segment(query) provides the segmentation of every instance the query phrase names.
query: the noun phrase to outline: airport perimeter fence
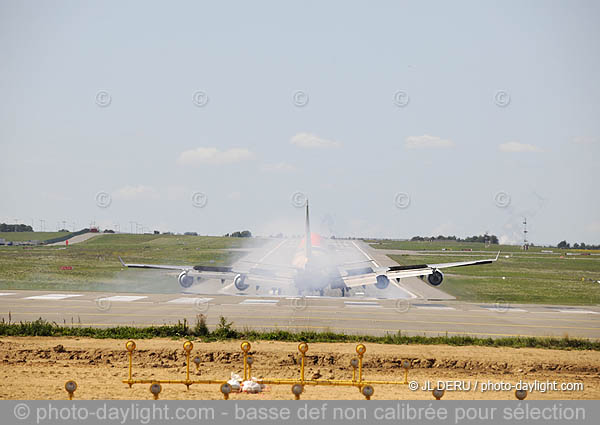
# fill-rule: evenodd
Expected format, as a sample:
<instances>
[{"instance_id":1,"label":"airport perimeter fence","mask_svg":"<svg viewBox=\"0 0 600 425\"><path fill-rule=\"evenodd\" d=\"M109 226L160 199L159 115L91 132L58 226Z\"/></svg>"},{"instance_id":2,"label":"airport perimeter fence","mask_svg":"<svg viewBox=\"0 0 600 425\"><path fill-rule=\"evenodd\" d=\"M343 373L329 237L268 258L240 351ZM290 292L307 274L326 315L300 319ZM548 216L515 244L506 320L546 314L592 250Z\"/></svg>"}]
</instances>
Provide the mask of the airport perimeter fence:
<instances>
[{"instance_id":1,"label":"airport perimeter fence","mask_svg":"<svg viewBox=\"0 0 600 425\"><path fill-rule=\"evenodd\" d=\"M65 241L73 237L83 234L87 233L91 230L90 229L86 228L79 231L67 234L67 235L54 238L46 240L42 243L47 244L51 244Z\"/></svg>"}]
</instances>

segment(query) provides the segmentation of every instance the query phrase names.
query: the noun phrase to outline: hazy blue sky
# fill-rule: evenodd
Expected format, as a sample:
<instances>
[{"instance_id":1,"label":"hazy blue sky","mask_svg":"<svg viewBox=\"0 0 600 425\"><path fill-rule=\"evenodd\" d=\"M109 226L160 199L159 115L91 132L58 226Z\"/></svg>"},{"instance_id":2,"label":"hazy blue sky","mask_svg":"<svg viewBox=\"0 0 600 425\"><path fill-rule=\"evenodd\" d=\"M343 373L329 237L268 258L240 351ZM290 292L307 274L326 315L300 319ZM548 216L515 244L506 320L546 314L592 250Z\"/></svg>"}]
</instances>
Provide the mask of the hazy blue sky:
<instances>
[{"instance_id":1,"label":"hazy blue sky","mask_svg":"<svg viewBox=\"0 0 600 425\"><path fill-rule=\"evenodd\" d=\"M59 220L82 227L94 220L100 226L128 228L133 220L150 229L220 234L246 228L257 234L302 233L302 210L292 205L292 195L300 190L310 198L314 228L326 234L389 237L408 237L419 234L478 234L487 231L518 242L523 214L528 217L531 241L542 243L570 240L600 243L600 202L598 198L598 161L600 149L600 3L593 1L352 2L348 1L96 2L71 1L37 2L1 0L0 11L0 221L33 223L54 230ZM203 209L193 205L192 193L203 192L208 199Z\"/></svg>"}]
</instances>

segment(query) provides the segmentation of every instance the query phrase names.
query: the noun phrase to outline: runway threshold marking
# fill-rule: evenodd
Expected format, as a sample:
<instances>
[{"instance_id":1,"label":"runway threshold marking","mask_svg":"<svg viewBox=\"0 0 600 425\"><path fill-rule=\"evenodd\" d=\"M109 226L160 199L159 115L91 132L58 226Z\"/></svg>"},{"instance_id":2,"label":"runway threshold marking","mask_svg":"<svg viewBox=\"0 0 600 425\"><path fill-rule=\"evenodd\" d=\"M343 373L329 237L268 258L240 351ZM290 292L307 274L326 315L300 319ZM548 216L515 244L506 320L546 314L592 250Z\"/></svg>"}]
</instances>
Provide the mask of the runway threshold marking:
<instances>
[{"instance_id":1,"label":"runway threshold marking","mask_svg":"<svg viewBox=\"0 0 600 425\"><path fill-rule=\"evenodd\" d=\"M448 312L447 318L464 318L468 319L483 318L487 319L492 311L486 310L467 310L469 311L486 313L484 314L461 314L461 310L437 310L439 313ZM583 314L577 314L578 319L571 319L556 317L550 317L538 318L529 316L526 320L531 321L581 323L598 323L596 319L579 319ZM56 311L39 312L23 311L21 312L15 309L22 308L28 308L33 305L28 301L20 304L10 303L10 309L13 314L28 314L32 315L47 314L56 314ZM117 302L111 307L117 310L120 309L131 309L133 305L148 304L153 304L157 306L168 306L169 302L162 302L156 303L148 301L140 301L135 303L119 305ZM73 299L69 301L69 309L89 309L89 303L95 300ZM416 308L411 310L412 317L426 317L434 313L436 310L426 309L421 310ZM397 317L408 313L405 312L395 313L384 311L391 309L388 307L383 307L377 312L378 316ZM308 305L308 311L317 312L324 312L331 313L334 306L326 308L318 308ZM63 309L65 304L38 304L39 302L34 305L37 307ZM530 312L528 313L551 314L566 316L557 311L549 311L545 312ZM229 303L218 304L217 302L216 306L234 306L242 304L240 303L231 304ZM260 304L244 304L250 307L253 305L260 306ZM85 302L84 305L78 303L78 301ZM148 315L138 315L145 318ZM85 311L77 314L86 314ZM119 313L117 315L128 314L126 313ZM287 305L281 305L283 309ZM6 312L0 314L8 314L8 310ZM177 317L175 314L170 316ZM102 313L104 316L108 313ZM162 311L158 313L162 315ZM348 312L352 310L345 310Z\"/></svg>"},{"instance_id":2,"label":"runway threshold marking","mask_svg":"<svg viewBox=\"0 0 600 425\"><path fill-rule=\"evenodd\" d=\"M432 310L457 310L453 307L451 307L444 305L420 305L414 304L412 305L418 309L427 310L427 309Z\"/></svg>"},{"instance_id":3,"label":"runway threshold marking","mask_svg":"<svg viewBox=\"0 0 600 425\"><path fill-rule=\"evenodd\" d=\"M589 310L579 310L570 309L566 310L557 310L561 313L565 313L582 314L600 314L599 312L597 312Z\"/></svg>"},{"instance_id":4,"label":"runway threshold marking","mask_svg":"<svg viewBox=\"0 0 600 425\"><path fill-rule=\"evenodd\" d=\"M0 296L4 296L15 295L15 293L0 293Z\"/></svg>"},{"instance_id":5,"label":"runway threshold marking","mask_svg":"<svg viewBox=\"0 0 600 425\"><path fill-rule=\"evenodd\" d=\"M482 307L484 310L482 311L494 312L504 313L507 312L527 312L527 310L519 308L507 307ZM481 311L483 310L469 310L472 311Z\"/></svg>"},{"instance_id":6,"label":"runway threshold marking","mask_svg":"<svg viewBox=\"0 0 600 425\"><path fill-rule=\"evenodd\" d=\"M179 298L168 301L167 303L172 304L186 304L205 303L210 301L214 299L213 298L209 298L187 297L181 297L183 298Z\"/></svg>"},{"instance_id":7,"label":"runway threshold marking","mask_svg":"<svg viewBox=\"0 0 600 425\"><path fill-rule=\"evenodd\" d=\"M551 314L556 316L539 318L532 316L527 317L527 321L559 322L598 323L596 319L580 319L583 314L577 314L577 319L556 317L560 316L564 317L570 310L561 313L557 310L551 311L527 311L528 314L535 315L542 314L546 315ZM488 318L490 311L482 309L461 310L456 309L454 310L436 310L441 313L447 311L449 315L444 317L473 319L474 318ZM83 299L75 298L69 300L69 309L89 309L89 303L93 303L95 299ZM25 298L11 299L5 298L7 304L10 300L10 308L13 313L20 313L14 309L23 308L29 308L33 305L28 301L21 303L17 302L21 300L25 300ZM434 313L435 310L414 308L410 310L413 315L426 317ZM378 315L397 317L400 314L406 314L406 312L388 312L383 310L389 310L393 307L383 307L378 311ZM39 299L34 307L45 308L63 308L64 304L60 303L53 304L41 303ZM324 308L308 305L308 310L318 312L326 312L330 313L335 306ZM153 304L157 306L166 306L169 302L163 302L142 301L132 304ZM119 309L130 309L132 305L124 304L122 305L116 304L110 308ZM28 312L26 311L19 314L54 314L57 312ZM217 303L218 306L233 306L241 304L239 303L225 303L221 304ZM467 311L486 313L484 314L461 314ZM58 300L45 299L45 301L53 302ZM600 314L597 312L591 311L591 314ZM0 312L0 314L8 314L8 312L4 313ZM280 307L286 307L285 304Z\"/></svg>"},{"instance_id":8,"label":"runway threshold marking","mask_svg":"<svg viewBox=\"0 0 600 425\"><path fill-rule=\"evenodd\" d=\"M146 296L128 296L116 295L118 296L103 297L98 299L98 301L130 302L136 301L142 299L149 298Z\"/></svg>"},{"instance_id":9,"label":"runway threshold marking","mask_svg":"<svg viewBox=\"0 0 600 425\"><path fill-rule=\"evenodd\" d=\"M278 303L280 301L277 299L273 300L269 299L247 299L238 304L251 304L255 305L258 304L273 305Z\"/></svg>"},{"instance_id":10,"label":"runway threshold marking","mask_svg":"<svg viewBox=\"0 0 600 425\"><path fill-rule=\"evenodd\" d=\"M383 323L402 323L450 325L477 326L489 327L492 326L508 327L525 328L539 328L589 330L599 331L600 328L592 327L562 326L531 325L525 324L493 323L469 322L440 321L420 320L397 320L356 317L339 316L335 317L319 316L308 316L304 317L297 317L296 320L325 320L329 321L334 320L344 319L350 322L363 321L367 321ZM229 316L233 318L250 319L266 319L271 321L275 319L289 319L289 316L246 316L233 313ZM101 312L99 313L81 313L82 316L111 316L148 317L148 315L132 314L114 314ZM13 312L13 316L24 315L32 315L49 314L40 312ZM180 317L177 315L163 314L162 317ZM278 300L271 300L271 305ZM57 314L55 312L50 314Z\"/></svg>"},{"instance_id":11,"label":"runway threshold marking","mask_svg":"<svg viewBox=\"0 0 600 425\"><path fill-rule=\"evenodd\" d=\"M38 295L34 296L26 297L23 299L38 300L61 300L70 298L74 297L78 297L83 296L80 294L47 294L43 295Z\"/></svg>"},{"instance_id":12,"label":"runway threshold marking","mask_svg":"<svg viewBox=\"0 0 600 425\"><path fill-rule=\"evenodd\" d=\"M359 307L378 308L382 308L382 306L377 302L373 302L353 301L345 301L344 304L347 307Z\"/></svg>"}]
</instances>

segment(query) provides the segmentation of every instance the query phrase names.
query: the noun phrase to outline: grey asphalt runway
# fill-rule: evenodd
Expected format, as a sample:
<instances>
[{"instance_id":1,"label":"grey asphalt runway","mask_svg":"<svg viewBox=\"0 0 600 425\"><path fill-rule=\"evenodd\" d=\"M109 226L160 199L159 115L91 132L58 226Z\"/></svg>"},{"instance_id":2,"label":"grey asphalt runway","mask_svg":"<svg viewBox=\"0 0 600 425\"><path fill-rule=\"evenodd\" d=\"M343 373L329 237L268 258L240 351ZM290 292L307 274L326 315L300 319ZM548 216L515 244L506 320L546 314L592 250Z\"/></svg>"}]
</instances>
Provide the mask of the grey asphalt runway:
<instances>
[{"instance_id":1,"label":"grey asphalt runway","mask_svg":"<svg viewBox=\"0 0 600 425\"><path fill-rule=\"evenodd\" d=\"M275 329L295 331L330 331L366 335L382 335L400 332L406 335L469 335L481 337L529 336L580 337L600 339L600 306L583 307L538 305L499 305L460 302L442 291L414 278L391 283L385 290L379 290L373 286L353 290L350 296L342 298L339 290L328 290L325 296L300 296L290 288L282 288L281 295L273 296L273 286L255 282L242 294L229 282L222 283L217 280L202 280L183 293L155 294L3 290L0 294L0 316L7 322L29 321L40 318L63 325L105 327L120 325L146 326L176 323L185 319L193 326L199 314L206 316L209 327L214 327L222 316L233 322L235 327L260 330ZM234 268L250 267L259 262L269 264L289 264L290 258L298 248L299 240L271 240L261 249L254 250L236 264ZM354 262L372 258L380 267L396 264L382 253L361 242L344 240L331 242L336 262ZM176 272L164 276L176 283Z\"/></svg>"},{"instance_id":2,"label":"grey asphalt runway","mask_svg":"<svg viewBox=\"0 0 600 425\"><path fill-rule=\"evenodd\" d=\"M223 315L238 328L323 331L327 330L352 334L383 335L400 331L407 335L471 335L481 337L540 336L600 338L600 307L569 307L534 305L494 305L465 303L453 301L438 302L401 299L395 300L364 297L264 297L225 295L204 296L169 294L130 294L56 293L33 291L7 291L0 294L0 316L6 321L30 321L41 317L49 321L68 325L102 327L121 325L145 326L177 323L185 318L192 325L199 314L205 314L209 327L214 327Z\"/></svg>"}]
</instances>

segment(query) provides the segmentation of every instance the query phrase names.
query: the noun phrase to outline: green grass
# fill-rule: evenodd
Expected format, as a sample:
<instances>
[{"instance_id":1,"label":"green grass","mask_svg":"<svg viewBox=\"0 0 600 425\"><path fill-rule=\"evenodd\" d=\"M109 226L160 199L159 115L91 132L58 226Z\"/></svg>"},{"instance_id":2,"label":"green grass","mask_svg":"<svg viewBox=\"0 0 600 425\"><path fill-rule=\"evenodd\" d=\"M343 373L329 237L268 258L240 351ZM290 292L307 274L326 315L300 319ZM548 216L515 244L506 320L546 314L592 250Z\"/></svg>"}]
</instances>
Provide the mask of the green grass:
<instances>
[{"instance_id":1,"label":"green grass","mask_svg":"<svg viewBox=\"0 0 600 425\"><path fill-rule=\"evenodd\" d=\"M0 289L74 290L152 292L171 292L180 290L172 274L161 271L152 271L124 269L118 259L119 255L129 262L139 262L160 264L193 265L204 264L221 265L230 264L246 254L236 248L256 246L262 242L258 239L165 235L106 234L98 236L82 243L74 244L66 248L61 246L51 247L46 246L30 247L0 247ZM73 270L61 270L61 266L71 266Z\"/></svg>"},{"instance_id":2,"label":"green grass","mask_svg":"<svg viewBox=\"0 0 600 425\"><path fill-rule=\"evenodd\" d=\"M476 266L452 268L444 270L445 279L440 289L464 301L487 302L496 302L500 300L511 303L533 303L591 305L600 303L600 284L592 280L600 280L600 257L592 256L575 256L541 255L521 253L510 253L507 259L503 254L496 263ZM449 253L445 254L440 253L424 255L390 255L391 258L400 264L431 264L466 260L486 257L459 256Z\"/></svg>"},{"instance_id":3,"label":"green grass","mask_svg":"<svg viewBox=\"0 0 600 425\"><path fill-rule=\"evenodd\" d=\"M482 243L443 241L426 242L422 241L373 241L368 241L374 248L413 251L406 254L390 254L390 258L402 265L417 264L431 264L493 257L496 252L501 251L501 256L497 263L486 265L455 268L444 270L445 278L441 289L463 301L484 302L535 303L556 304L591 305L600 303L600 284L594 281L600 280L600 256L592 255L565 255L569 253L595 253L599 251L591 251L542 247L530 247L529 251L524 251L517 245L486 245ZM490 252L477 257L464 251L466 250ZM541 253L550 250L554 253Z\"/></svg>"},{"instance_id":4,"label":"green grass","mask_svg":"<svg viewBox=\"0 0 600 425\"><path fill-rule=\"evenodd\" d=\"M0 239L3 238L7 241L27 241L32 240L43 241L67 235L70 232L0 232Z\"/></svg>"},{"instance_id":5,"label":"green grass","mask_svg":"<svg viewBox=\"0 0 600 425\"><path fill-rule=\"evenodd\" d=\"M232 339L297 342L301 341L334 343L339 342L362 342L401 345L410 344L501 347L558 349L563 350L589 350L600 351L600 341L575 338L512 337L495 339L466 336L437 337L415 336L406 336L399 333L382 336L369 336L338 334L331 332L321 332L305 331L301 332L236 330L231 323L222 317L219 324L212 332L202 325L202 318L191 328L185 320L175 325L144 327L123 326L111 328L99 328L72 326L62 326L39 319L32 322L8 323L0 320L0 336L36 336L132 339L143 339L163 337L197 339L204 341L216 341Z\"/></svg>"}]
</instances>

